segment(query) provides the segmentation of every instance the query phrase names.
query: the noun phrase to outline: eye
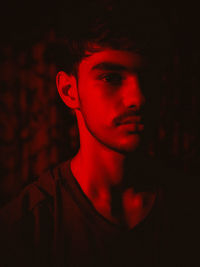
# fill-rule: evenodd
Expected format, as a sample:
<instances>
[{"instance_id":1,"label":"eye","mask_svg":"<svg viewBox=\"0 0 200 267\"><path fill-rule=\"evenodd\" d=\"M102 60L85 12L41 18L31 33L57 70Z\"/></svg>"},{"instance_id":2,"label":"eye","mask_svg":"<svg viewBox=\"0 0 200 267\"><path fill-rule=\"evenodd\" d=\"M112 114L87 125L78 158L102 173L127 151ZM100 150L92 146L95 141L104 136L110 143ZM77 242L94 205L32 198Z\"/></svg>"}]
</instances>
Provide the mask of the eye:
<instances>
[{"instance_id":1,"label":"eye","mask_svg":"<svg viewBox=\"0 0 200 267\"><path fill-rule=\"evenodd\" d=\"M112 85L120 85L122 82L123 78L121 74L117 73L107 73L109 74L104 74L99 78L103 81Z\"/></svg>"}]
</instances>

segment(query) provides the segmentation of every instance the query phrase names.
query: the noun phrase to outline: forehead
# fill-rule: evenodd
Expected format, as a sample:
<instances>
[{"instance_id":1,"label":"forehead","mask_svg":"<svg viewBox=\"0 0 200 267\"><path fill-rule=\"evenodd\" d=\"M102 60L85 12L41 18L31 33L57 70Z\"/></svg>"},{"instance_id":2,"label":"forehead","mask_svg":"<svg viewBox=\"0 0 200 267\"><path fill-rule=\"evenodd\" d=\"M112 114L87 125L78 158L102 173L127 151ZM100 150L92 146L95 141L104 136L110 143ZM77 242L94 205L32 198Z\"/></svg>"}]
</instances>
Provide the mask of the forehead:
<instances>
[{"instance_id":1,"label":"forehead","mask_svg":"<svg viewBox=\"0 0 200 267\"><path fill-rule=\"evenodd\" d=\"M92 53L87 55L87 57L82 60L79 66L79 73L84 72L89 72L97 70L129 70L129 71L142 68L146 65L146 62L143 56L138 53L134 52L127 51L121 50L106 49L101 51Z\"/></svg>"}]
</instances>

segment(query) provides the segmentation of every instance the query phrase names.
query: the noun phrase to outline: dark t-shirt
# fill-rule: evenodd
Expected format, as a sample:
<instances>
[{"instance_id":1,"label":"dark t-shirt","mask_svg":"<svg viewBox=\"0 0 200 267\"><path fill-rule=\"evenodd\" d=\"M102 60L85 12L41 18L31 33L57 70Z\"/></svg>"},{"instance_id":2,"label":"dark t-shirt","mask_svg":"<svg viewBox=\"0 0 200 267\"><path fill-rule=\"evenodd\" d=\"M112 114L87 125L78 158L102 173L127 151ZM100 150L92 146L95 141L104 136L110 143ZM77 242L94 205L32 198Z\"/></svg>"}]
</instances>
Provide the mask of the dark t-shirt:
<instances>
[{"instance_id":1,"label":"dark t-shirt","mask_svg":"<svg viewBox=\"0 0 200 267\"><path fill-rule=\"evenodd\" d=\"M42 175L37 181L25 188L23 192L14 200L3 208L0 214L1 222L1 266L54 266L58 267L65 266L144 266L199 266L196 261L197 249L194 244L196 232L192 209L186 199L184 189L178 194L176 188L172 189L164 182L159 182L157 188L157 195L155 203L149 215L135 227L130 230L111 223L98 213L84 193L76 180L73 176L70 167L70 160ZM143 168L148 177L166 177L166 172L158 168ZM176 175L168 173L167 176L171 175L170 180Z\"/></svg>"}]
</instances>

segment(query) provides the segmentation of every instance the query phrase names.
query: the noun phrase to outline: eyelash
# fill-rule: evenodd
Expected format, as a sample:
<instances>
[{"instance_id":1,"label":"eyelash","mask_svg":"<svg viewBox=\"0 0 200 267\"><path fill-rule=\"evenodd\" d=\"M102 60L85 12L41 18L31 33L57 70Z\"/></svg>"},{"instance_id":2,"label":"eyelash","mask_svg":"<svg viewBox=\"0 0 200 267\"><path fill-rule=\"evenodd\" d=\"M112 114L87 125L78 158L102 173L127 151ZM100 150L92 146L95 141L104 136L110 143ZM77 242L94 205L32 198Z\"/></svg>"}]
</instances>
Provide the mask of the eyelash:
<instances>
[{"instance_id":1,"label":"eyelash","mask_svg":"<svg viewBox=\"0 0 200 267\"><path fill-rule=\"evenodd\" d=\"M113 85L120 85L122 83L123 79L122 75L118 73L106 73L108 74L104 74L99 77L99 79L106 83Z\"/></svg>"}]
</instances>

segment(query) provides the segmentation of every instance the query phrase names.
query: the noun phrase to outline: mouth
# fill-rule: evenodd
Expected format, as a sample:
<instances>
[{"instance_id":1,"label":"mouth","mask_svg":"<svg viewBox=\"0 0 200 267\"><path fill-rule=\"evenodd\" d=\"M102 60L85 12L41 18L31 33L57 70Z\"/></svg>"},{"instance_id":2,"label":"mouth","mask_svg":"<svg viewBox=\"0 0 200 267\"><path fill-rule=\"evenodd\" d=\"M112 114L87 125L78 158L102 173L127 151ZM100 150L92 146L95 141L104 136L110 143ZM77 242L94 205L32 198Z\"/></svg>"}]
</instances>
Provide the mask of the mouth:
<instances>
[{"instance_id":1,"label":"mouth","mask_svg":"<svg viewBox=\"0 0 200 267\"><path fill-rule=\"evenodd\" d=\"M140 116L131 116L120 120L117 125L120 128L124 130L129 132L130 133L139 133L143 132L144 128L144 123L141 118Z\"/></svg>"},{"instance_id":2,"label":"mouth","mask_svg":"<svg viewBox=\"0 0 200 267\"><path fill-rule=\"evenodd\" d=\"M141 116L131 116L121 119L118 123L117 121L117 125L125 125L129 124L134 125L139 124L137 125L141 124L145 124L142 122L142 120Z\"/></svg>"}]
</instances>

